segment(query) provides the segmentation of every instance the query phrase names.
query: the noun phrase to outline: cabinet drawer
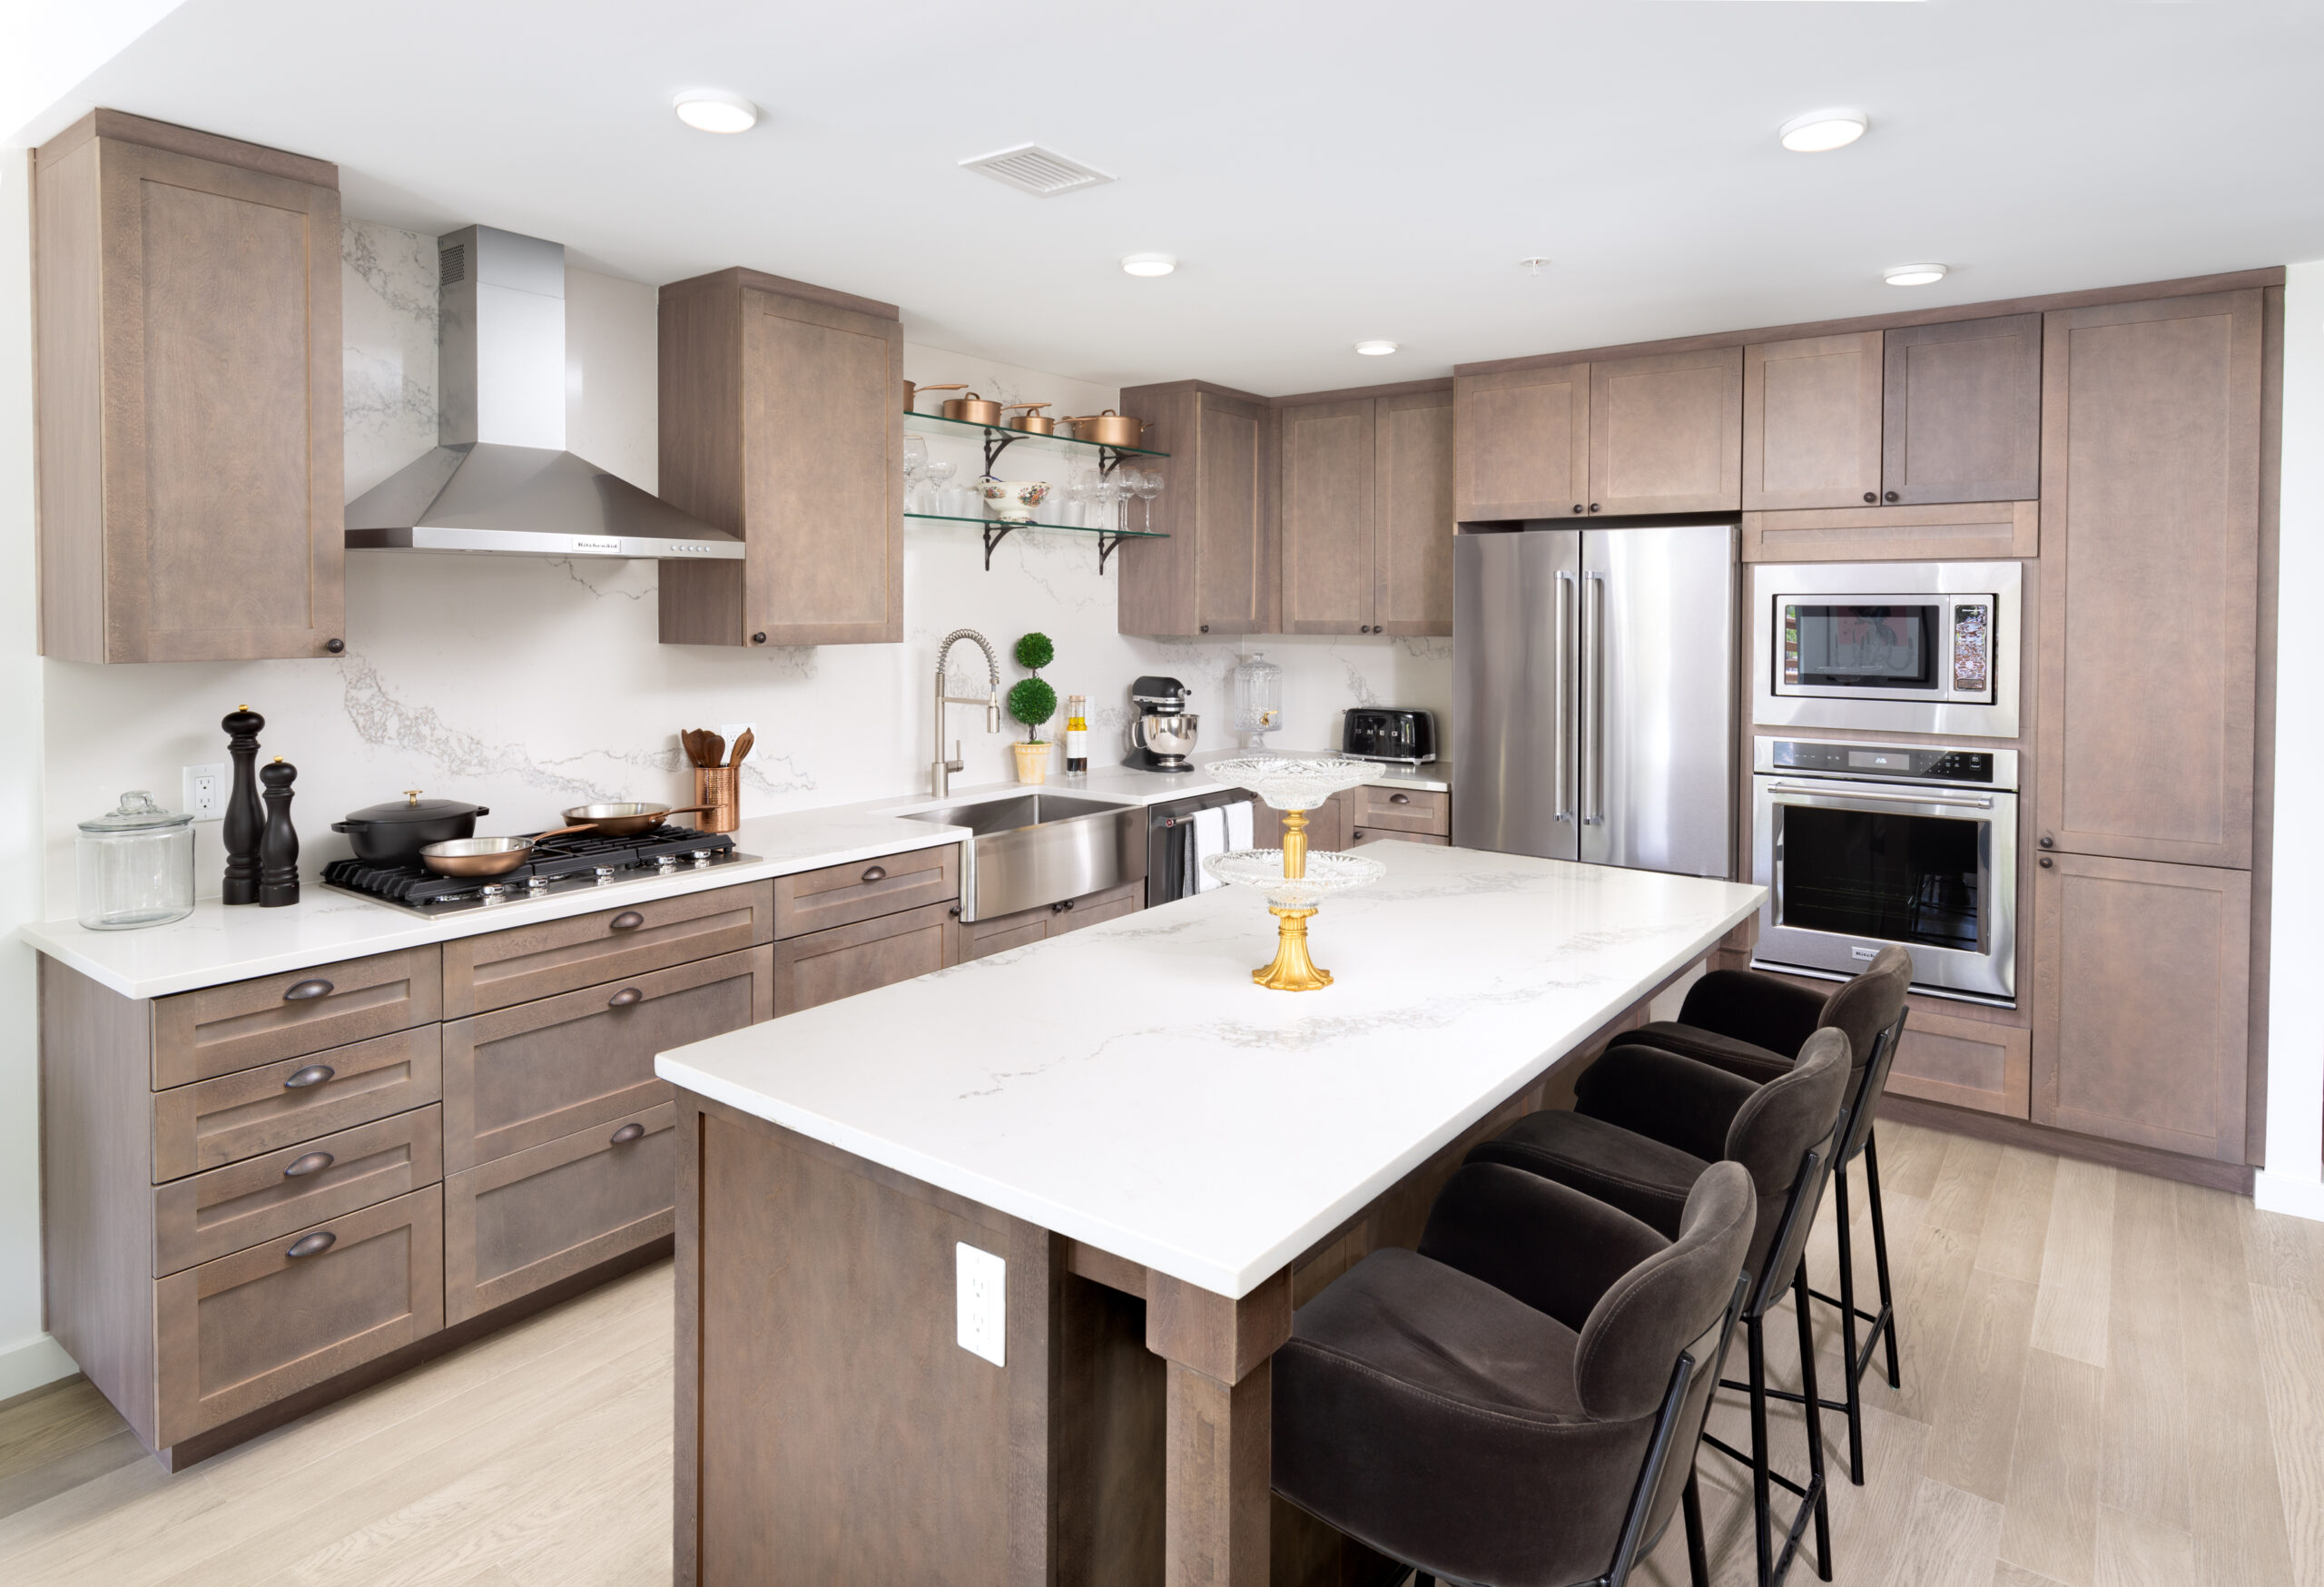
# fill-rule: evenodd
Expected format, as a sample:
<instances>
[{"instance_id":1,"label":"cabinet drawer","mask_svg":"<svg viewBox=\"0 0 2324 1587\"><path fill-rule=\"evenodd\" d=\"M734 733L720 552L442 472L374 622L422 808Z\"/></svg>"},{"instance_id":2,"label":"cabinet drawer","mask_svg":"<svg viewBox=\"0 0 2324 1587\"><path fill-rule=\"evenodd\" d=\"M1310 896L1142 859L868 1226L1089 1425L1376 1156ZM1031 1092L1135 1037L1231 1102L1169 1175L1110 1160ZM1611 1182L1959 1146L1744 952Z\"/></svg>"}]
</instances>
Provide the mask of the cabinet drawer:
<instances>
[{"instance_id":1,"label":"cabinet drawer","mask_svg":"<svg viewBox=\"0 0 2324 1587\"><path fill-rule=\"evenodd\" d=\"M153 1099L153 1179L161 1183L437 1101L441 1097L440 1026L432 1024L158 1093Z\"/></svg>"},{"instance_id":2,"label":"cabinet drawer","mask_svg":"<svg viewBox=\"0 0 2324 1587\"><path fill-rule=\"evenodd\" d=\"M443 1018L458 1019L762 944L773 938L773 883L762 882L609 910L444 944Z\"/></svg>"},{"instance_id":3,"label":"cabinet drawer","mask_svg":"<svg viewBox=\"0 0 2324 1587\"><path fill-rule=\"evenodd\" d=\"M440 951L430 945L162 998L154 1003L153 1089L163 1089L429 1023L440 1018Z\"/></svg>"},{"instance_id":4,"label":"cabinet drawer","mask_svg":"<svg viewBox=\"0 0 2324 1587\"><path fill-rule=\"evenodd\" d=\"M443 1295L442 1187L432 1186L162 1278L154 1285L159 1414L156 1444L164 1448L439 1330Z\"/></svg>"},{"instance_id":5,"label":"cabinet drawer","mask_svg":"<svg viewBox=\"0 0 2324 1587\"><path fill-rule=\"evenodd\" d=\"M1376 840L1388 840L1449 847L1449 837L1426 833L1359 826L1352 830L1350 836L1351 845Z\"/></svg>"},{"instance_id":6,"label":"cabinet drawer","mask_svg":"<svg viewBox=\"0 0 2324 1587\"><path fill-rule=\"evenodd\" d=\"M951 904L940 903L778 942L774 946L774 1012L787 1014L927 973L947 964Z\"/></svg>"},{"instance_id":7,"label":"cabinet drawer","mask_svg":"<svg viewBox=\"0 0 2324 1587\"><path fill-rule=\"evenodd\" d=\"M449 1177L445 1183L445 1314L447 1322L459 1322L672 1232L677 1168L675 1103L665 1102Z\"/></svg>"},{"instance_id":8,"label":"cabinet drawer","mask_svg":"<svg viewBox=\"0 0 2324 1587\"><path fill-rule=\"evenodd\" d=\"M165 1276L438 1182L442 1177L440 1109L432 1105L163 1185L154 1191L155 1276Z\"/></svg>"},{"instance_id":9,"label":"cabinet drawer","mask_svg":"<svg viewBox=\"0 0 2324 1587\"><path fill-rule=\"evenodd\" d=\"M773 879L776 938L790 938L935 903L954 902L959 895L959 847L953 844L839 865Z\"/></svg>"},{"instance_id":10,"label":"cabinet drawer","mask_svg":"<svg viewBox=\"0 0 2324 1587\"><path fill-rule=\"evenodd\" d=\"M654 1055L767 1019L773 1011L773 948L760 947L448 1023L444 1028L444 1126L446 1170L464 1170L666 1100L672 1089L654 1076Z\"/></svg>"},{"instance_id":11,"label":"cabinet drawer","mask_svg":"<svg viewBox=\"0 0 2324 1587\"><path fill-rule=\"evenodd\" d=\"M1143 907L1145 883L1141 881L1098 892L1071 900L1068 908L1049 914L1047 935L1054 937L1137 912Z\"/></svg>"},{"instance_id":12,"label":"cabinet drawer","mask_svg":"<svg viewBox=\"0 0 2324 1587\"><path fill-rule=\"evenodd\" d=\"M953 922L950 927L954 941L949 951L949 963L963 963L1044 940L1049 933L1052 910L1044 906L975 922Z\"/></svg>"},{"instance_id":13,"label":"cabinet drawer","mask_svg":"<svg viewBox=\"0 0 2324 1587\"><path fill-rule=\"evenodd\" d=\"M1350 791L1352 824L1357 828L1409 833L1449 834L1449 795L1437 792L1364 786Z\"/></svg>"}]
</instances>

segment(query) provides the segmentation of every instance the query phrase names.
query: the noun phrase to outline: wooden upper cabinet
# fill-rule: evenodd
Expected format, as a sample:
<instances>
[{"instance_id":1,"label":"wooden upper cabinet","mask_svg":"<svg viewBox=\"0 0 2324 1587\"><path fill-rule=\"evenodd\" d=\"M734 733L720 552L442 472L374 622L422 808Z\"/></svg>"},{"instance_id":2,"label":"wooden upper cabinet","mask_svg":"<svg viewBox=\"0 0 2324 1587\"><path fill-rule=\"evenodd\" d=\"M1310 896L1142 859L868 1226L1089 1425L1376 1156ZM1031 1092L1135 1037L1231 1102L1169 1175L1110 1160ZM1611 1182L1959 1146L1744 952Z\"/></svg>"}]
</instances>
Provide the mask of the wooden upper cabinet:
<instances>
[{"instance_id":1,"label":"wooden upper cabinet","mask_svg":"<svg viewBox=\"0 0 2324 1587\"><path fill-rule=\"evenodd\" d=\"M1286 406L1279 410L1282 468L1282 592L1284 629L1291 634L1367 632L1377 609L1375 399L1365 399Z\"/></svg>"},{"instance_id":2,"label":"wooden upper cabinet","mask_svg":"<svg viewBox=\"0 0 2324 1587\"><path fill-rule=\"evenodd\" d=\"M42 655L79 662L243 660L320 656L342 651L344 524L338 168L326 163L100 109L36 151L34 230Z\"/></svg>"},{"instance_id":3,"label":"wooden upper cabinet","mask_svg":"<svg viewBox=\"0 0 2324 1587\"><path fill-rule=\"evenodd\" d=\"M1453 393L1442 391L1377 398L1374 474L1375 531L1374 631L1403 636L1450 636L1452 632L1452 541L1455 524Z\"/></svg>"},{"instance_id":4,"label":"wooden upper cabinet","mask_svg":"<svg viewBox=\"0 0 2324 1587\"><path fill-rule=\"evenodd\" d=\"M1155 527L1169 538L1128 540L1120 550L1119 633L1137 635L1230 634L1282 632L1275 529L1277 488L1275 411L1262 399L1196 380L1123 390L1122 409L1147 420L1147 445L1170 455L1155 462L1167 484L1153 504Z\"/></svg>"},{"instance_id":5,"label":"wooden upper cabinet","mask_svg":"<svg viewBox=\"0 0 2324 1587\"><path fill-rule=\"evenodd\" d=\"M2031 499L2041 494L2043 316L2022 314L1896 329L1886 331L1883 502L1908 504Z\"/></svg>"},{"instance_id":6,"label":"wooden upper cabinet","mask_svg":"<svg viewBox=\"0 0 2324 1587\"><path fill-rule=\"evenodd\" d=\"M1455 517L1461 521L1484 521L1573 516L1584 512L1589 490L1590 365L1577 364L1457 377L1454 383L1455 434Z\"/></svg>"},{"instance_id":7,"label":"wooden upper cabinet","mask_svg":"<svg viewBox=\"0 0 2324 1587\"><path fill-rule=\"evenodd\" d=\"M2262 294L2254 290L2050 312L2046 326L2038 732L2038 829L2045 847L2085 854L2242 868L2251 865L2261 388Z\"/></svg>"},{"instance_id":8,"label":"wooden upper cabinet","mask_svg":"<svg viewBox=\"0 0 2324 1587\"><path fill-rule=\"evenodd\" d=\"M663 561L658 586L663 643L758 646L898 642L902 636L901 327L893 306L734 268L660 289L660 493L668 502L743 537L747 554L740 561Z\"/></svg>"},{"instance_id":9,"label":"wooden upper cabinet","mask_svg":"<svg viewBox=\"0 0 2324 1587\"><path fill-rule=\"evenodd\" d=\"M1882 488L1882 333L1876 330L1745 346L1743 352L1741 506L1747 510L1846 508L1877 504Z\"/></svg>"},{"instance_id":10,"label":"wooden upper cabinet","mask_svg":"<svg viewBox=\"0 0 2324 1587\"><path fill-rule=\"evenodd\" d=\"M2032 1118L2041 1124L2238 1163L2246 1158L2250 878L2245 871L2066 854L2046 855L2035 873Z\"/></svg>"},{"instance_id":11,"label":"wooden upper cabinet","mask_svg":"<svg viewBox=\"0 0 2324 1587\"><path fill-rule=\"evenodd\" d=\"M1740 506L1742 355L1739 347L1595 362L1590 366L1590 491L1586 513L1594 516L1735 510Z\"/></svg>"}]
</instances>

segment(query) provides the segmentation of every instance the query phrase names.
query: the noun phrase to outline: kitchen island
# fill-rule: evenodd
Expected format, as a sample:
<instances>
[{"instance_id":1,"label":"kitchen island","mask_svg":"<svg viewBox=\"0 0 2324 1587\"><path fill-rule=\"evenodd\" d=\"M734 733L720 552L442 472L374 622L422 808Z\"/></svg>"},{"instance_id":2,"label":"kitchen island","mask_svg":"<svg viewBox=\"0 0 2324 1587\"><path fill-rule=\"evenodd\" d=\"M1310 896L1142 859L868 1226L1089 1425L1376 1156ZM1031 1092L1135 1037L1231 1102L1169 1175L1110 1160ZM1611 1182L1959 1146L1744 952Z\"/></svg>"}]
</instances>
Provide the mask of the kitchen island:
<instances>
[{"instance_id":1,"label":"kitchen island","mask_svg":"<svg viewBox=\"0 0 2324 1587\"><path fill-rule=\"evenodd\" d=\"M1255 895L1226 888L665 1053L656 1071L679 1089L676 1564L680 1582L826 1581L1236 1583L1339 1578L1339 1539L1268 1496L1269 1355L1288 1336L1292 1309L1371 1248L1414 1243L1435 1188L1472 1143L1567 1089L1572 1070L1707 956L1746 951L1760 888L1456 849L1381 843L1382 884L1332 900L1314 922L1315 956L1338 980L1315 994L1259 990L1248 973L1274 952L1274 921Z\"/></svg>"}]
</instances>

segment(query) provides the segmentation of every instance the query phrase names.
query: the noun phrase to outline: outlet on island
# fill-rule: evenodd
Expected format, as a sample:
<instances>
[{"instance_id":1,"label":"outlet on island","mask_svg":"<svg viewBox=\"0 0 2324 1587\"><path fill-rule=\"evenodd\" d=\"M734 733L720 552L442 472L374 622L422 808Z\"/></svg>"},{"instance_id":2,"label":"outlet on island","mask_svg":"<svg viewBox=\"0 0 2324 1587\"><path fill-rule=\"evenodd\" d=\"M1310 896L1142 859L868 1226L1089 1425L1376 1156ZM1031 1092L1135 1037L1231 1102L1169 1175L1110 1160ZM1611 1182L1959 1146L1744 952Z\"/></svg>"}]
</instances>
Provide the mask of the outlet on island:
<instances>
[{"instance_id":1,"label":"outlet on island","mask_svg":"<svg viewBox=\"0 0 2324 1587\"><path fill-rule=\"evenodd\" d=\"M1006 1261L1000 1257L964 1243L957 1243L957 1335L960 1346L999 1365L1006 1365L1005 1337L1006 1320L1005 1310Z\"/></svg>"}]
</instances>

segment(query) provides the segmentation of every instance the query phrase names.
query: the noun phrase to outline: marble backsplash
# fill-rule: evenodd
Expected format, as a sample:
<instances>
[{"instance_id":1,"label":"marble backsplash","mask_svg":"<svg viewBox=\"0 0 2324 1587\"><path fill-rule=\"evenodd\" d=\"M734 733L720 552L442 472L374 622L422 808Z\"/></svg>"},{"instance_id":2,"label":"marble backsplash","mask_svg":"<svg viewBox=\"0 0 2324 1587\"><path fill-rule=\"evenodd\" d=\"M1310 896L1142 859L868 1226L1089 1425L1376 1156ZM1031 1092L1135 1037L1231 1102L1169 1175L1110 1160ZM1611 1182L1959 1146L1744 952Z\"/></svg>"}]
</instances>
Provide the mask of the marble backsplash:
<instances>
[{"instance_id":1,"label":"marble backsplash","mask_svg":"<svg viewBox=\"0 0 2324 1587\"><path fill-rule=\"evenodd\" d=\"M950 628L979 628L1003 656L1003 686L1022 674L1006 660L1016 636L1035 628L1052 636L1059 659L1043 673L1060 693L1090 696L1096 754L1120 756L1129 681L1142 672L1176 675L1193 687L1206 748L1229 744L1227 680L1243 646L1125 637L1115 632L1118 570L1099 573L1090 537L1028 530L1002 542L987 574L973 527L907 523L904 643L744 652L656 643L655 563L353 552L346 579L348 655L330 660L105 667L52 662L44 665L47 915L72 913L74 827L134 787L179 805L182 767L224 759L219 717L244 702L268 716L263 749L300 765L297 810L309 873L346 850L329 824L350 810L415 788L490 805L487 832L534 831L583 800L632 797L686 802L677 730L751 722L759 744L743 779L745 814L911 794L925 788L934 646ZM351 219L343 235L348 495L359 493L435 443L437 396L434 240ZM568 446L650 490L655 468L655 293L651 287L568 271ZM1390 703L1450 710L1450 641L1272 636L1256 644L1285 669L1285 724L1276 747L1332 746L1346 705ZM921 382L971 381L983 395L1087 413L1115 405L1113 389L907 342L906 376ZM961 739L966 784L1009 777L1009 732L988 736L974 708L953 707L945 733ZM214 823L197 827L202 891L214 894L220 863ZM968 478L978 467L970 443L936 442ZM956 674L981 660L956 649Z\"/></svg>"}]
</instances>

